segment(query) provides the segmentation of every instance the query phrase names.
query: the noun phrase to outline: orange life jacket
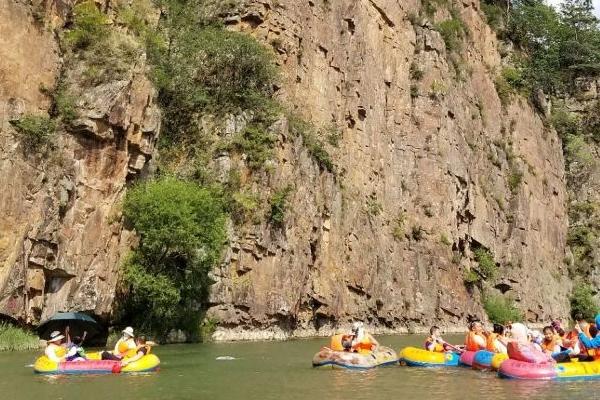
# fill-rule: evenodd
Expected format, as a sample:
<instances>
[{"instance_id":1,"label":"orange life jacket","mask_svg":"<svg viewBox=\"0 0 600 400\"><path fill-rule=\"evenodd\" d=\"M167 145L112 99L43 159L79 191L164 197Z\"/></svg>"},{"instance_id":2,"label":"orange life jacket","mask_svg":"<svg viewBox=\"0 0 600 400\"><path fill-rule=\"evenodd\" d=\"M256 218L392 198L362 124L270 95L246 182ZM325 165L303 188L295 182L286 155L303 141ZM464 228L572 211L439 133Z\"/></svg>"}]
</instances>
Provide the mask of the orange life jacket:
<instances>
[{"instance_id":1,"label":"orange life jacket","mask_svg":"<svg viewBox=\"0 0 600 400\"><path fill-rule=\"evenodd\" d=\"M465 343L465 347L467 351L476 351L480 350L485 349L485 345L486 344L482 345L476 340L477 335L483 339L483 343L486 343L486 339L482 334L478 334L472 331L469 331L466 337Z\"/></svg>"},{"instance_id":2,"label":"orange life jacket","mask_svg":"<svg viewBox=\"0 0 600 400\"><path fill-rule=\"evenodd\" d=\"M429 351L436 352L444 352L445 350L443 345L439 343L438 343L430 336L426 338L425 345L425 349ZM433 344L433 349L429 349L431 344Z\"/></svg>"},{"instance_id":3,"label":"orange life jacket","mask_svg":"<svg viewBox=\"0 0 600 400\"><path fill-rule=\"evenodd\" d=\"M555 335L551 340L544 339L541 344L541 347L544 352L549 352L550 354L554 353L557 345L559 345L560 341Z\"/></svg>"},{"instance_id":4,"label":"orange life jacket","mask_svg":"<svg viewBox=\"0 0 600 400\"><path fill-rule=\"evenodd\" d=\"M498 337L498 334L494 333L490 333L487 338L486 341L486 350L493 352L497 352L496 346L495 342Z\"/></svg>"},{"instance_id":5,"label":"orange life jacket","mask_svg":"<svg viewBox=\"0 0 600 400\"><path fill-rule=\"evenodd\" d=\"M374 344L370 341L369 337L366 333L360 342L359 342L353 345L352 350L361 353L369 352L373 350Z\"/></svg>"}]
</instances>

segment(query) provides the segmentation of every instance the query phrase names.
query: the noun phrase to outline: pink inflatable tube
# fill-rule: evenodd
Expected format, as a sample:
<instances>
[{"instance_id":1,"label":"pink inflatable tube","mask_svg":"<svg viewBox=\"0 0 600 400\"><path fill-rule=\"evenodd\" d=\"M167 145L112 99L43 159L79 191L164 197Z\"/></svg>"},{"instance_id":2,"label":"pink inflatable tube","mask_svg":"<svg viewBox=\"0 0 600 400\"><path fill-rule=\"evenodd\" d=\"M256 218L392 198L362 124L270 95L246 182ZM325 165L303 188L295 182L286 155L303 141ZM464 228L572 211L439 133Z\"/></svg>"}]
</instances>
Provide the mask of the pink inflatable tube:
<instances>
[{"instance_id":1,"label":"pink inflatable tube","mask_svg":"<svg viewBox=\"0 0 600 400\"><path fill-rule=\"evenodd\" d=\"M498 373L500 377L504 378L515 379L542 380L548 380L557 378L557 373L555 369L555 364L550 362L542 363L532 363L511 359L502 362Z\"/></svg>"},{"instance_id":2,"label":"pink inflatable tube","mask_svg":"<svg viewBox=\"0 0 600 400\"><path fill-rule=\"evenodd\" d=\"M461 354L459 364L464 366L468 366L471 367L473 364L474 359L475 355L476 352L472 351L465 351Z\"/></svg>"},{"instance_id":3,"label":"pink inflatable tube","mask_svg":"<svg viewBox=\"0 0 600 400\"><path fill-rule=\"evenodd\" d=\"M57 373L66 374L97 373L119 373L121 369L121 365L119 361L103 360L85 360L87 361L82 361L60 362Z\"/></svg>"}]
</instances>

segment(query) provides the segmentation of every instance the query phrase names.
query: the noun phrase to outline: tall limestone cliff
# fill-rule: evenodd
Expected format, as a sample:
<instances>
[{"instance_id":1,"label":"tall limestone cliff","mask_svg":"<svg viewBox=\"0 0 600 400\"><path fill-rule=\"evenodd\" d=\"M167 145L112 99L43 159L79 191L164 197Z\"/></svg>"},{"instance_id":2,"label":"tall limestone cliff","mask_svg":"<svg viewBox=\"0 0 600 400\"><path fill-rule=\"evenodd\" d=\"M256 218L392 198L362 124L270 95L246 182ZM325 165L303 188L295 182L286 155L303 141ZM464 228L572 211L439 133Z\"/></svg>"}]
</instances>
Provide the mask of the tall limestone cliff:
<instances>
[{"instance_id":1,"label":"tall limestone cliff","mask_svg":"<svg viewBox=\"0 0 600 400\"><path fill-rule=\"evenodd\" d=\"M334 325L360 319L382 329L404 330L433 323L462 327L467 315L483 315L480 292L463 283L468 268L478 268L471 255L474 249L488 248L499 266L500 276L490 284L499 291L514 297L530 322L567 314L568 283L563 262L567 229L564 170L560 141L554 131L546 128L537 111L524 99L516 97L503 103L493 84L503 62L495 35L484 22L478 1L460 2L433 12L431 17L421 17L420 3L377 0L358 1L256 2L244 11L226 18L231 28L249 32L275 48L286 79L280 95L316 124L337 126L342 136L339 146L329 148L340 173L336 176L319 170L294 139L282 134L274 186L295 186L283 230L274 232L266 227L237 231L223 266L217 271L211 313L221 323L216 338L248 338L325 333ZM464 44L452 48L435 27L451 18L464 23ZM254 328L268 328L256 334Z\"/></svg>"},{"instance_id":2,"label":"tall limestone cliff","mask_svg":"<svg viewBox=\"0 0 600 400\"><path fill-rule=\"evenodd\" d=\"M208 315L218 323L215 339L271 338L322 334L358 318L380 331L410 331L434 323L461 330L468 315L484 316L481 293L501 293L515 300L529 322L567 315L570 285L564 261L568 222L564 163L560 139L525 98L498 96L494 82L503 63L498 40L484 21L479 1L444 3L427 14L420 2L383 0L248 1L237 11L223 17L229 29L247 32L274 49L283 78L276 95L316 126L329 127L336 138L326 145L335 165L334 173L320 167L310 155L301 136L291 134L285 117L275 127L279 133L273 173L253 183L256 190L273 191L290 186L287 211L280 227L265 222L230 227L230 240L221 265L214 270ZM33 324L57 311L80 309L110 319L120 263L136 237L121 225L120 204L128 183L147 171L160 126L154 90L145 75L146 66L143 54L131 59L120 75L93 85L81 85L83 72L76 67L65 70L65 58L57 37L35 20L35 7L13 0L0 4L0 104L3 117L0 134L0 243L0 313ZM46 89L65 85L75 95L78 118L68 124L59 121L52 152L29 152L14 126L24 115L53 113ZM70 4L55 0L46 11L46 24L59 24ZM492 255L498 270L494 278L477 264L476 250ZM223 168L243 168L243 161L224 151L214 162ZM450 36L439 33L445 21L456 21L459 27ZM230 121L232 131L243 125L243 117Z\"/></svg>"},{"instance_id":3,"label":"tall limestone cliff","mask_svg":"<svg viewBox=\"0 0 600 400\"><path fill-rule=\"evenodd\" d=\"M83 310L107 320L113 306L120 261L136 238L119 223L120 206L127 182L142 171L151 157L156 136L159 129L160 115L153 103L155 92L145 75L144 58L131 60L120 77L93 86L85 85L79 62L71 60L74 66L64 73L66 60L50 24L60 24L69 8L63 1L43 3L36 8L11 0L0 4L0 166L0 216L0 313L33 324L45 319L58 311ZM51 102L46 92L57 91L59 83L76 100L73 105L78 117L69 124L62 122L51 139L50 149L30 148L19 137L13 123L29 116L48 115Z\"/></svg>"}]
</instances>

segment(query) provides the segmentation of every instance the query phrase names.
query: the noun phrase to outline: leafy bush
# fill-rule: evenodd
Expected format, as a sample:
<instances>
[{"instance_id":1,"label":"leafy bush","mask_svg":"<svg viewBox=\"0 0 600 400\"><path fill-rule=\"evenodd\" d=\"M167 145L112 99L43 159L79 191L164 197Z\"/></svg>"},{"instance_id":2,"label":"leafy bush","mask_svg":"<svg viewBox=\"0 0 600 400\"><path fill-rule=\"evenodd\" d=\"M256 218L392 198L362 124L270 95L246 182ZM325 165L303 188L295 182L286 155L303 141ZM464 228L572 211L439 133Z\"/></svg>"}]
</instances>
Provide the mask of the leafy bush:
<instances>
[{"instance_id":1,"label":"leafy bush","mask_svg":"<svg viewBox=\"0 0 600 400\"><path fill-rule=\"evenodd\" d=\"M580 312L584 318L591 321L600 312L600 308L597 302L594 298L592 289L589 284L580 284L575 286L570 298L571 314L573 317Z\"/></svg>"},{"instance_id":2,"label":"leafy bush","mask_svg":"<svg viewBox=\"0 0 600 400\"><path fill-rule=\"evenodd\" d=\"M522 182L523 177L523 173L517 169L513 168L510 173L508 177L508 185L510 190L512 194L516 194Z\"/></svg>"},{"instance_id":3,"label":"leafy bush","mask_svg":"<svg viewBox=\"0 0 600 400\"><path fill-rule=\"evenodd\" d=\"M290 115L288 118L290 131L296 135L303 137L303 143L313 159L318 163L320 167L332 173L335 173L335 166L330 155L325 148L323 143L316 135L317 129L309 123L295 115Z\"/></svg>"},{"instance_id":4,"label":"leafy bush","mask_svg":"<svg viewBox=\"0 0 600 400\"><path fill-rule=\"evenodd\" d=\"M250 125L239 135L234 138L233 143L234 148L246 154L246 160L250 168L257 169L261 167L265 162L273 156L272 148L276 142L276 139L274 135L268 132L260 126L254 125Z\"/></svg>"},{"instance_id":5,"label":"leafy bush","mask_svg":"<svg viewBox=\"0 0 600 400\"><path fill-rule=\"evenodd\" d=\"M153 73L154 79L159 89L159 99L164 109L164 134L172 140L183 139L197 132L197 118L204 113L222 114L247 110L253 111L261 118L270 118L274 106L269 97L277 74L273 61L272 53L253 38L247 35L214 27L184 24L170 31L169 49L158 48L152 55L152 61L155 66Z\"/></svg>"},{"instance_id":6,"label":"leafy bush","mask_svg":"<svg viewBox=\"0 0 600 400\"><path fill-rule=\"evenodd\" d=\"M463 281L468 285L472 285L480 281L480 277L474 270L470 269L469 270L465 270ZM457 263L454 264L458 264L458 261Z\"/></svg>"},{"instance_id":7,"label":"leafy bush","mask_svg":"<svg viewBox=\"0 0 600 400\"><path fill-rule=\"evenodd\" d=\"M515 305L513 301L505 297L497 295L488 295L483 298L483 305L488 317L492 323L505 324L510 321L515 322L521 321L523 318L523 314Z\"/></svg>"},{"instance_id":8,"label":"leafy bush","mask_svg":"<svg viewBox=\"0 0 600 400\"><path fill-rule=\"evenodd\" d=\"M502 8L496 4L491 3L487 1L481 1L481 8L486 18L486 21L491 28L496 31L500 31L504 26L504 12Z\"/></svg>"},{"instance_id":9,"label":"leafy bush","mask_svg":"<svg viewBox=\"0 0 600 400\"><path fill-rule=\"evenodd\" d=\"M24 115L21 119L11 122L20 135L22 141L27 148L38 149L50 143L56 129L56 122L46 116L34 115Z\"/></svg>"},{"instance_id":10,"label":"leafy bush","mask_svg":"<svg viewBox=\"0 0 600 400\"><path fill-rule=\"evenodd\" d=\"M239 223L243 223L255 215L260 205L260 200L259 196L251 193L241 192L237 192L232 195L231 214L233 220Z\"/></svg>"},{"instance_id":11,"label":"leafy bush","mask_svg":"<svg viewBox=\"0 0 600 400\"><path fill-rule=\"evenodd\" d=\"M292 186L286 186L286 187L275 192L271 197L269 202L271 207L270 212L269 218L272 224L276 227L283 227L283 225L287 208L287 201L288 197L292 190Z\"/></svg>"},{"instance_id":12,"label":"leafy bush","mask_svg":"<svg viewBox=\"0 0 600 400\"><path fill-rule=\"evenodd\" d=\"M0 351L21 351L38 349L40 346L39 338L30 332L16 326L4 322L0 322Z\"/></svg>"},{"instance_id":13,"label":"leafy bush","mask_svg":"<svg viewBox=\"0 0 600 400\"><path fill-rule=\"evenodd\" d=\"M442 22L437 25L437 29L440 33L443 39L445 44L448 51L455 51L460 49L462 44L462 40L465 32L465 28L463 23L458 16L453 16L453 18Z\"/></svg>"},{"instance_id":14,"label":"leafy bush","mask_svg":"<svg viewBox=\"0 0 600 400\"><path fill-rule=\"evenodd\" d=\"M501 103L504 106L506 106L510 103L513 92L511 87L501 75L497 76L494 82L497 93Z\"/></svg>"},{"instance_id":15,"label":"leafy bush","mask_svg":"<svg viewBox=\"0 0 600 400\"><path fill-rule=\"evenodd\" d=\"M208 293L210 282L208 272L218 262L225 239L225 217L221 197L214 192L191 183L168 178L137 185L127 193L123 210L124 216L140 237L139 246L124 263L124 281L127 294L124 319L158 335L164 335L173 327L193 329L198 327L199 310Z\"/></svg>"},{"instance_id":16,"label":"leafy bush","mask_svg":"<svg viewBox=\"0 0 600 400\"><path fill-rule=\"evenodd\" d=\"M72 29L66 32L65 39L70 46L76 49L84 49L94 44L104 41L110 34L109 27L109 20L107 16L98 9L94 1L89 0L78 4L73 9L73 20Z\"/></svg>"},{"instance_id":17,"label":"leafy bush","mask_svg":"<svg viewBox=\"0 0 600 400\"><path fill-rule=\"evenodd\" d=\"M486 279L494 279L496 275L497 271L497 266L494 260L492 253L488 250L482 247L477 247L473 252L476 260L479 266L480 272L484 275Z\"/></svg>"}]
</instances>

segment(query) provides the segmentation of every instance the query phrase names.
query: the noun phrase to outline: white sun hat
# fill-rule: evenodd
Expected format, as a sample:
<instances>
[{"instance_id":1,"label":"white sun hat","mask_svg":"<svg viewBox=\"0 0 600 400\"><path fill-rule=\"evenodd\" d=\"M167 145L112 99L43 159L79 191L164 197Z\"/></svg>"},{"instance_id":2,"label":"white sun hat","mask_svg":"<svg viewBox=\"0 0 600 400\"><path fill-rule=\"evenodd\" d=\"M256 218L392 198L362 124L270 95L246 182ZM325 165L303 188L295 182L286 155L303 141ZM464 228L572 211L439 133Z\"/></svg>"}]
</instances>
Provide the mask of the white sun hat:
<instances>
[{"instance_id":1,"label":"white sun hat","mask_svg":"<svg viewBox=\"0 0 600 400\"><path fill-rule=\"evenodd\" d=\"M47 343L58 341L64 339L64 335L63 335L58 331L53 331L50 335L50 339L46 341L49 342Z\"/></svg>"},{"instance_id":2,"label":"white sun hat","mask_svg":"<svg viewBox=\"0 0 600 400\"><path fill-rule=\"evenodd\" d=\"M126 327L122 332L131 337L134 337L134 331L132 327Z\"/></svg>"}]
</instances>

